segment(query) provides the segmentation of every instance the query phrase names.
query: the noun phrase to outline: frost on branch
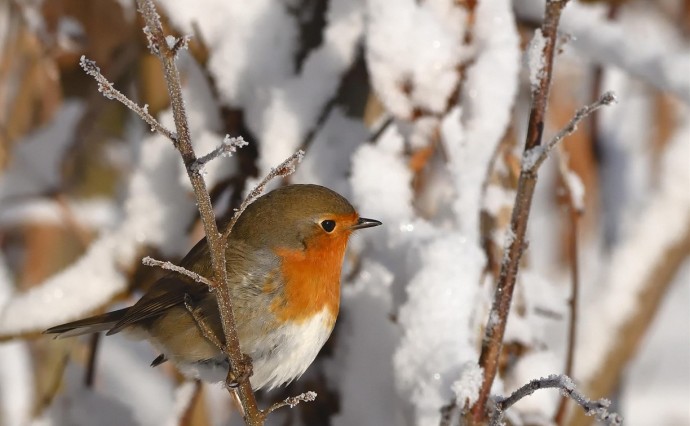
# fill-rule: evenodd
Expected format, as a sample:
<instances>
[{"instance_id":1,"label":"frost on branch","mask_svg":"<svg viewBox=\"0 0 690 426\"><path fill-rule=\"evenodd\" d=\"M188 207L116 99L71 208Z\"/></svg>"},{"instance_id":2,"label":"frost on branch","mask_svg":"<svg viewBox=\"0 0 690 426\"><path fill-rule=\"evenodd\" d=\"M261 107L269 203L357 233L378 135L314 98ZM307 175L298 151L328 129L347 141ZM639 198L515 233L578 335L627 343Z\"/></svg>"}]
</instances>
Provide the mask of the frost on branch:
<instances>
[{"instance_id":1,"label":"frost on branch","mask_svg":"<svg viewBox=\"0 0 690 426\"><path fill-rule=\"evenodd\" d=\"M544 61L544 54L543 54L546 41L540 29L536 29L533 37L528 47L527 54L527 58L529 74L529 78L532 94L536 91L543 76L545 64Z\"/></svg>"},{"instance_id":2,"label":"frost on branch","mask_svg":"<svg viewBox=\"0 0 690 426\"><path fill-rule=\"evenodd\" d=\"M491 426L498 426L502 424L501 420L505 411L520 400L530 395L538 390L548 388L556 388L580 405L588 416L593 416L598 420L610 426L617 426L622 424L622 417L616 413L607 411L611 403L608 399L591 400L578 391L570 378L563 375L552 375L547 377L533 380L520 388L507 397L494 397L495 406L491 421Z\"/></svg>"},{"instance_id":3,"label":"frost on branch","mask_svg":"<svg viewBox=\"0 0 690 426\"><path fill-rule=\"evenodd\" d=\"M244 147L248 144L242 137L231 137L226 135L221 145L220 145L211 152L201 157L199 157L191 167L196 173L201 172L206 164L216 158L221 157L229 157L237 151L237 149Z\"/></svg>"}]
</instances>

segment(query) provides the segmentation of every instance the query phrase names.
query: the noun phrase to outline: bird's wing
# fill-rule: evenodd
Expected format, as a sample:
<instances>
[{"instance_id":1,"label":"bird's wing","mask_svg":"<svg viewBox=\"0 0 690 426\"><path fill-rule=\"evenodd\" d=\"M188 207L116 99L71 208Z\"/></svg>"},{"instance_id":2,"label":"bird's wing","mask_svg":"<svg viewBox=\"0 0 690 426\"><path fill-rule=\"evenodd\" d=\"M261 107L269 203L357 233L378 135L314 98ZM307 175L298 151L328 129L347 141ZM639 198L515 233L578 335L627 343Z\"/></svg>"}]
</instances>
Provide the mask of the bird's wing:
<instances>
[{"instance_id":1,"label":"bird's wing","mask_svg":"<svg viewBox=\"0 0 690 426\"><path fill-rule=\"evenodd\" d=\"M121 319L108 331L108 335L117 333L128 326L159 315L176 306L184 305L186 299L190 298L195 302L208 298L212 296L207 285L196 282L175 272L171 272L156 282L142 298L128 310L125 316ZM180 261L180 265L207 278L211 278L212 274L210 263L210 254L208 246L203 239L193 247L187 255ZM246 244L241 242L233 242L226 252L227 265L231 276L237 281L246 273L241 268L248 263L240 260L246 258L249 251ZM213 302L215 306L215 297L211 297Z\"/></svg>"},{"instance_id":2,"label":"bird's wing","mask_svg":"<svg viewBox=\"0 0 690 426\"><path fill-rule=\"evenodd\" d=\"M161 314L172 307L184 304L186 294L193 298L209 292L207 286L175 275L169 274L157 281L151 288L136 304L129 308L125 316L116 323L106 334L111 335L119 332L126 327Z\"/></svg>"}]
</instances>

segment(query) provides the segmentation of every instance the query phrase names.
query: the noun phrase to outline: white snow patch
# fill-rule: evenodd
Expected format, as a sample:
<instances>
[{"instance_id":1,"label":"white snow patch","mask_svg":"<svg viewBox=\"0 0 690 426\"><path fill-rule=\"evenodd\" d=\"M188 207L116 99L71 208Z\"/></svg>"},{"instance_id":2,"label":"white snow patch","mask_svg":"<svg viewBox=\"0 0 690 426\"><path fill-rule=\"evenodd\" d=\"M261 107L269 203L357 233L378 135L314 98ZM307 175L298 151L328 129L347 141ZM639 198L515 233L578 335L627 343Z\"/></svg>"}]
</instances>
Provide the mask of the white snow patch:
<instances>
[{"instance_id":1,"label":"white snow patch","mask_svg":"<svg viewBox=\"0 0 690 426\"><path fill-rule=\"evenodd\" d=\"M546 40L543 35L540 28L536 29L527 51L527 59L529 74L529 78L532 94L538 89L540 82L544 77L545 67L544 48L546 44Z\"/></svg>"},{"instance_id":2,"label":"white snow patch","mask_svg":"<svg viewBox=\"0 0 690 426\"><path fill-rule=\"evenodd\" d=\"M469 302L474 301L485 259L483 253L478 246L465 240L462 235L452 232L420 247L420 268L407 287L408 300L400 309L399 321L404 333L394 357L394 363L399 391L410 399L415 409L415 423L420 424L438 424L440 409L452 398L451 385L460 375L463 363L476 360L478 355L474 346L475 332L469 329L473 308Z\"/></svg>"},{"instance_id":3,"label":"white snow patch","mask_svg":"<svg viewBox=\"0 0 690 426\"><path fill-rule=\"evenodd\" d=\"M402 154L403 146L403 139L394 126L390 126L382 136L377 145L362 145L355 153L352 158L352 176L350 180L353 188L354 201L360 210L388 224L393 225L404 222L409 222L413 216L412 203L413 194L410 185L412 175Z\"/></svg>"},{"instance_id":4,"label":"white snow patch","mask_svg":"<svg viewBox=\"0 0 690 426\"><path fill-rule=\"evenodd\" d=\"M478 398L480 389L483 382L483 369L475 362L467 362L461 367L460 378L451 385L451 388L455 395L458 406L462 408L470 408Z\"/></svg>"}]
</instances>

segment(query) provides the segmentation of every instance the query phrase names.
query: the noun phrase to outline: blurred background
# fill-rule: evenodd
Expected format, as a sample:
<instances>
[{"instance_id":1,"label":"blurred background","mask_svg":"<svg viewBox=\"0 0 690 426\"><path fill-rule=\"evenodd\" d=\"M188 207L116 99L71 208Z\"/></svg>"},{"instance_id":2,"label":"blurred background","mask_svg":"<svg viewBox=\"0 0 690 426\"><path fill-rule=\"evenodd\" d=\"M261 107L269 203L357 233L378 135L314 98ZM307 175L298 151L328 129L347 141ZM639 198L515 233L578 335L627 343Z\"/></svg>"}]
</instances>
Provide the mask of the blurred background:
<instances>
[{"instance_id":1,"label":"blurred background","mask_svg":"<svg viewBox=\"0 0 690 426\"><path fill-rule=\"evenodd\" d=\"M167 32L193 36L179 59L196 153L210 152L228 134L250 142L233 157L216 160L206 175L219 218L228 215L258 179L299 148L308 152L297 172L280 184L306 182L326 185L350 198L364 216L380 219L386 225L352 241L344 270L341 314L332 338L304 377L286 388L260 394L263 405L309 389L318 392L317 401L275 413L270 425L437 425L443 405L465 403L469 366L477 360L513 204L530 101L530 43L544 13L542 1L400 0L258 0L250 2L164 0L157 2ZM170 142L154 134L132 111L98 93L96 82L78 67L81 55L93 60L116 87L172 129L166 85L157 58L149 53L133 0L0 0L0 425L241 425L235 404L219 385L186 383L170 366L148 367L157 354L149 344L120 337L52 340L39 333L50 326L132 303L161 273L139 263L144 255L175 262L204 235L183 168ZM504 395L533 378L567 371L589 397L609 397L629 425L690 425L690 65L690 0L574 1L564 10L545 133L547 139L570 120L575 110L613 89L620 102L589 117L543 167L530 221L529 242L513 304L495 393ZM557 391L540 391L514 407L507 419L513 425L588 424L592 420L569 406L562 409ZM577 316L571 317L573 268L579 275Z\"/></svg>"}]
</instances>

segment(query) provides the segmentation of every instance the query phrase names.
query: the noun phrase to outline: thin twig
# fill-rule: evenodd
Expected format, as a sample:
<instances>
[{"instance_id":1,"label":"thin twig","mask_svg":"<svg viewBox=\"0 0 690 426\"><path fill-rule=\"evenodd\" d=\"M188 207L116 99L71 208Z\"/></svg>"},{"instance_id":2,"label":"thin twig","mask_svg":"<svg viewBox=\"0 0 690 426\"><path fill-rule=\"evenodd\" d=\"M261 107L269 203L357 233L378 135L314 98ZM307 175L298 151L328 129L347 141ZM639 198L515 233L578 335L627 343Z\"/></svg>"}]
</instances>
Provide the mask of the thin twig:
<instances>
[{"instance_id":1,"label":"thin twig","mask_svg":"<svg viewBox=\"0 0 690 426\"><path fill-rule=\"evenodd\" d=\"M559 388L563 394L569 397L584 409L586 414L595 416L598 420L604 422L608 425L622 425L622 417L616 413L607 411L611 403L608 399L591 400L576 389L574 384L568 376L562 375L552 375L547 377L533 380L518 389L506 398L499 397L494 400L495 404L495 410L492 416L491 422L491 426L499 426L504 412L510 407L523 398L530 395L539 389L552 388Z\"/></svg>"},{"instance_id":2,"label":"thin twig","mask_svg":"<svg viewBox=\"0 0 690 426\"><path fill-rule=\"evenodd\" d=\"M193 318L196 324L204 337L220 350L224 352L227 350L218 338L205 320L194 307L191 298L188 294L185 294L184 300L184 304L186 309L190 314Z\"/></svg>"},{"instance_id":3,"label":"thin twig","mask_svg":"<svg viewBox=\"0 0 690 426\"><path fill-rule=\"evenodd\" d=\"M163 33L161 22L152 0L137 0L138 7L146 23L145 31L151 51L158 56L162 64L171 103L178 138L173 141L181 156L192 186L210 249L214 287L227 349L226 353L230 361L230 366L226 380L227 384L240 375L242 371L251 370L251 366L247 367L247 362L241 351L233 313L226 266L225 251L227 240L219 233L209 193L202 175L194 168L197 158L193 150L182 92L181 81L175 60L175 53L168 44ZM244 410L245 422L251 426L259 426L264 424L265 417L258 408L254 394L248 377L242 377L239 386L239 396Z\"/></svg>"},{"instance_id":4,"label":"thin twig","mask_svg":"<svg viewBox=\"0 0 690 426\"><path fill-rule=\"evenodd\" d=\"M608 91L594 102L578 110L568 124L562 129L544 146L538 145L524 152L522 163L522 169L531 172L535 172L547 158L552 150L556 146L566 137L575 132L580 121L587 117L599 108L613 104L617 102L617 98L612 91Z\"/></svg>"},{"instance_id":5,"label":"thin twig","mask_svg":"<svg viewBox=\"0 0 690 426\"><path fill-rule=\"evenodd\" d=\"M192 166L196 172L200 172L205 166L209 162L218 157L228 157L235 153L239 149L249 144L241 137L231 137L227 134L222 143L215 149L209 153L197 159L195 163Z\"/></svg>"},{"instance_id":6,"label":"thin twig","mask_svg":"<svg viewBox=\"0 0 690 426\"><path fill-rule=\"evenodd\" d=\"M274 178L287 176L293 173L297 164L302 161L305 153L301 150L298 150L279 165L271 170L248 194L240 206L235 212L223 232L223 238L227 239L239 217L249 204L250 204L263 193L267 184Z\"/></svg>"},{"instance_id":7,"label":"thin twig","mask_svg":"<svg viewBox=\"0 0 690 426\"><path fill-rule=\"evenodd\" d=\"M144 264L172 270L209 286L215 293L226 344L221 347L228 357L230 366L226 379L227 386L239 383L239 395L246 423L251 426L263 425L268 414L277 408L287 405L293 406L300 401L311 401L316 395L312 392L288 399L264 411L259 410L249 379L252 371L251 359L241 352L232 308L225 254L229 234L235 222L247 206L259 196L269 181L278 176L286 176L294 172L296 164L302 159L304 152L300 150L268 174L254 190L249 194L233 217L224 235L219 232L209 193L201 172L206 163L219 156L230 154L246 144L241 138L226 138L220 147L203 157L197 158L192 146L189 125L182 95L181 79L175 61L178 51L187 46L188 37L177 38L164 36L161 23L152 0L137 0L138 8L146 23L144 30L151 52L158 56L162 64L174 118L176 133L167 130L148 113L146 108L141 108L115 89L111 83L103 77L95 63L82 57L82 66L87 73L95 78L99 84L99 90L108 98L118 100L138 114L157 131L169 137L180 154L192 186L210 250L213 281L179 266L149 258L143 260ZM196 322L208 338L220 346L217 338L193 315ZM185 299L186 307L194 314L191 304Z\"/></svg>"},{"instance_id":8,"label":"thin twig","mask_svg":"<svg viewBox=\"0 0 690 426\"><path fill-rule=\"evenodd\" d=\"M115 99L134 112L148 124L151 126L151 130L159 133L167 137L173 141L176 141L178 135L166 128L148 113L148 105L142 107L132 101L126 96L118 90L114 88L113 84L102 75L99 68L94 61L87 59L83 54L80 59L80 65L86 73L94 78L98 84L98 90L108 99Z\"/></svg>"},{"instance_id":9,"label":"thin twig","mask_svg":"<svg viewBox=\"0 0 690 426\"><path fill-rule=\"evenodd\" d=\"M172 271L190 278L196 282L204 284L208 286L213 289L217 286L214 283L201 275L191 271L181 266L179 266L167 261L162 261L154 259L148 256L147 256L142 259L142 265L154 267L159 267L163 269Z\"/></svg>"},{"instance_id":10,"label":"thin twig","mask_svg":"<svg viewBox=\"0 0 690 426\"><path fill-rule=\"evenodd\" d=\"M494 380L497 373L504 334L521 257L526 247L525 236L533 195L537 180L537 170L523 167L519 178L517 191L501 269L485 331L479 363L485 372L478 399L472 408L468 422L472 424L481 424L486 417L486 407ZM533 91L533 100L529 120L524 151L528 152L533 149L540 147L545 120L545 115L556 47L557 31L561 13L568 0L556 1L547 1L544 21L541 28L541 33L544 39L542 54L543 61L539 74L539 80Z\"/></svg>"},{"instance_id":11,"label":"thin twig","mask_svg":"<svg viewBox=\"0 0 690 426\"><path fill-rule=\"evenodd\" d=\"M287 398L281 402L275 403L265 410L266 415L280 408L287 406L293 408L301 402L311 402L315 400L317 396L316 392L310 391L298 395Z\"/></svg>"}]
</instances>

